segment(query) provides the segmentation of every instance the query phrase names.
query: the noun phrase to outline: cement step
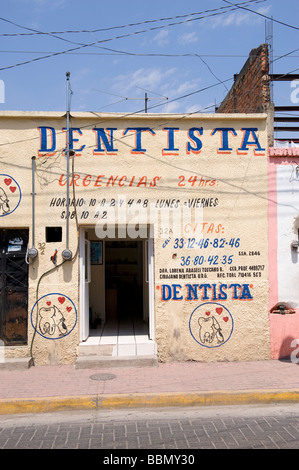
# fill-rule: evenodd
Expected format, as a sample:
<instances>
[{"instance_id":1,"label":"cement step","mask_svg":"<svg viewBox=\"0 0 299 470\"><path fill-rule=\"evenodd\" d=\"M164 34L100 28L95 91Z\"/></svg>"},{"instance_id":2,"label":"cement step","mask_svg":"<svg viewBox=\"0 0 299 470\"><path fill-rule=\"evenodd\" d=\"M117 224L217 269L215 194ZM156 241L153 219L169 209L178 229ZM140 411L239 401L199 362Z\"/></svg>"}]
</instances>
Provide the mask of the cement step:
<instances>
[{"instance_id":1,"label":"cement step","mask_svg":"<svg viewBox=\"0 0 299 470\"><path fill-rule=\"evenodd\" d=\"M32 365L32 357L9 358L4 357L6 358L2 361L0 361L0 370L24 370L29 369Z\"/></svg>"},{"instance_id":2,"label":"cement step","mask_svg":"<svg viewBox=\"0 0 299 470\"><path fill-rule=\"evenodd\" d=\"M91 344L87 342L81 343L78 347L77 353L78 357L85 356L106 356L110 357L121 356L154 356L157 352L156 343L149 340L145 342L133 342L123 343L119 340L117 344Z\"/></svg>"},{"instance_id":3,"label":"cement step","mask_svg":"<svg viewBox=\"0 0 299 470\"><path fill-rule=\"evenodd\" d=\"M90 355L86 355L84 356L78 356L75 365L75 369L95 369L95 370L111 368L130 367L152 367L157 366L158 360L156 355L144 356L112 356Z\"/></svg>"}]
</instances>

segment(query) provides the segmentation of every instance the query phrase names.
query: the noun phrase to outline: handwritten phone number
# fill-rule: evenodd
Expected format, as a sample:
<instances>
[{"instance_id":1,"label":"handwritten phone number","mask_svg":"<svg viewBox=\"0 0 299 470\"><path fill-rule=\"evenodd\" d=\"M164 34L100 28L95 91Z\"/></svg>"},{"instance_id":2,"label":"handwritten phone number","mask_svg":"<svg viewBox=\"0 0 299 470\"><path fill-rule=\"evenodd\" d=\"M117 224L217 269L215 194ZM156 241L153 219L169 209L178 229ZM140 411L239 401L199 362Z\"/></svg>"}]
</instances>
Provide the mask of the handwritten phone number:
<instances>
[{"instance_id":1,"label":"handwritten phone number","mask_svg":"<svg viewBox=\"0 0 299 470\"><path fill-rule=\"evenodd\" d=\"M189 249L196 248L201 248L199 249L211 247L216 248L224 248L227 246L239 248L240 244L240 238L236 238L227 239L223 238L219 239L217 238L210 240L209 238L205 239L196 240L195 238L190 238L186 239L182 238L175 238L173 249L181 249L185 248Z\"/></svg>"},{"instance_id":2,"label":"handwritten phone number","mask_svg":"<svg viewBox=\"0 0 299 470\"><path fill-rule=\"evenodd\" d=\"M192 265L196 266L201 265L205 263L207 263L210 265L216 265L221 264L223 265L228 264L228 265L232 264L233 259L233 255L229 255L229 256L224 255L219 257L218 255L212 255L206 258L203 256L197 256L193 258L190 256L186 257L184 256L180 257L181 261L180 265L183 266L187 266Z\"/></svg>"}]
</instances>

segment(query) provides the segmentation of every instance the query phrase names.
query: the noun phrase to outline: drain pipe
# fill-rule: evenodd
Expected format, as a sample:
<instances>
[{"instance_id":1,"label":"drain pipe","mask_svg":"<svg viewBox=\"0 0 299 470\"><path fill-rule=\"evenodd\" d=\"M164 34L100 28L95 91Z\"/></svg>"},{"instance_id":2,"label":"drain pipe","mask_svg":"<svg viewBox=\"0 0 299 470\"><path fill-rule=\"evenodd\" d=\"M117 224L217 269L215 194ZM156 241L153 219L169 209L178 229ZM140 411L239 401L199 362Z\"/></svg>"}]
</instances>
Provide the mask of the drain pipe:
<instances>
[{"instance_id":1,"label":"drain pipe","mask_svg":"<svg viewBox=\"0 0 299 470\"><path fill-rule=\"evenodd\" d=\"M35 247L35 161L36 157L32 155L32 247L27 250L27 254L28 258L32 259L36 258L38 254L38 250Z\"/></svg>"},{"instance_id":2,"label":"drain pipe","mask_svg":"<svg viewBox=\"0 0 299 470\"><path fill-rule=\"evenodd\" d=\"M70 72L66 72L67 88L67 110L66 114L67 120L67 147L66 151L67 155L67 196L66 219L66 248L62 251L62 256L64 260L70 260L72 257L72 253L69 247L69 182L70 178L69 165L70 152L69 131L70 109L70 99L69 101L70 89L69 80L70 76Z\"/></svg>"}]
</instances>

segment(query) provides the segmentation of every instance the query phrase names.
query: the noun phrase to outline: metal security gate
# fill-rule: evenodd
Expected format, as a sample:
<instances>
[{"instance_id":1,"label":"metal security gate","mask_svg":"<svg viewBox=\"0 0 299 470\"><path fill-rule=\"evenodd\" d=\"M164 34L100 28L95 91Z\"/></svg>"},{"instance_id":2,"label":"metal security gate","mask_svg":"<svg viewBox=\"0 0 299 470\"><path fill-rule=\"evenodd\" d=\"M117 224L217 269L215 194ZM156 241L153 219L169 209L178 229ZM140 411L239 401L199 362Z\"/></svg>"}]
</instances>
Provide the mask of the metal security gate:
<instances>
[{"instance_id":1,"label":"metal security gate","mask_svg":"<svg viewBox=\"0 0 299 470\"><path fill-rule=\"evenodd\" d=\"M0 339L7 345L21 345L27 343L28 300L28 266L26 262L26 253L28 241L28 230L2 230L0 232Z\"/></svg>"}]
</instances>

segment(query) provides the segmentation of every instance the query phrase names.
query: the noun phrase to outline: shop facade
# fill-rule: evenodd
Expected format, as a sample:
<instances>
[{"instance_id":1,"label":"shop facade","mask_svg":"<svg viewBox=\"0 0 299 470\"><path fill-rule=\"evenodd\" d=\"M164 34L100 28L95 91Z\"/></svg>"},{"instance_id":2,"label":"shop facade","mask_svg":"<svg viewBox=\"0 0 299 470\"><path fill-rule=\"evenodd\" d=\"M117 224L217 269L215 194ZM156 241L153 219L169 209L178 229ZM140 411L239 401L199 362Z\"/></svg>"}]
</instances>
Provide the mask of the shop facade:
<instances>
[{"instance_id":1,"label":"shop facade","mask_svg":"<svg viewBox=\"0 0 299 470\"><path fill-rule=\"evenodd\" d=\"M90 345L92 354L105 357L154 356L160 361L225 361L269 359L271 355L269 315L268 220L268 135L266 114L220 114L176 115L150 114L136 115L73 113L67 129L65 113L2 112L0 116L1 152L0 156L1 314L0 339L3 343L6 357L32 357L36 365L55 364L75 364L84 346ZM116 345L109 337L110 325L133 324L133 330L128 327L124 343Z\"/></svg>"}]
</instances>

